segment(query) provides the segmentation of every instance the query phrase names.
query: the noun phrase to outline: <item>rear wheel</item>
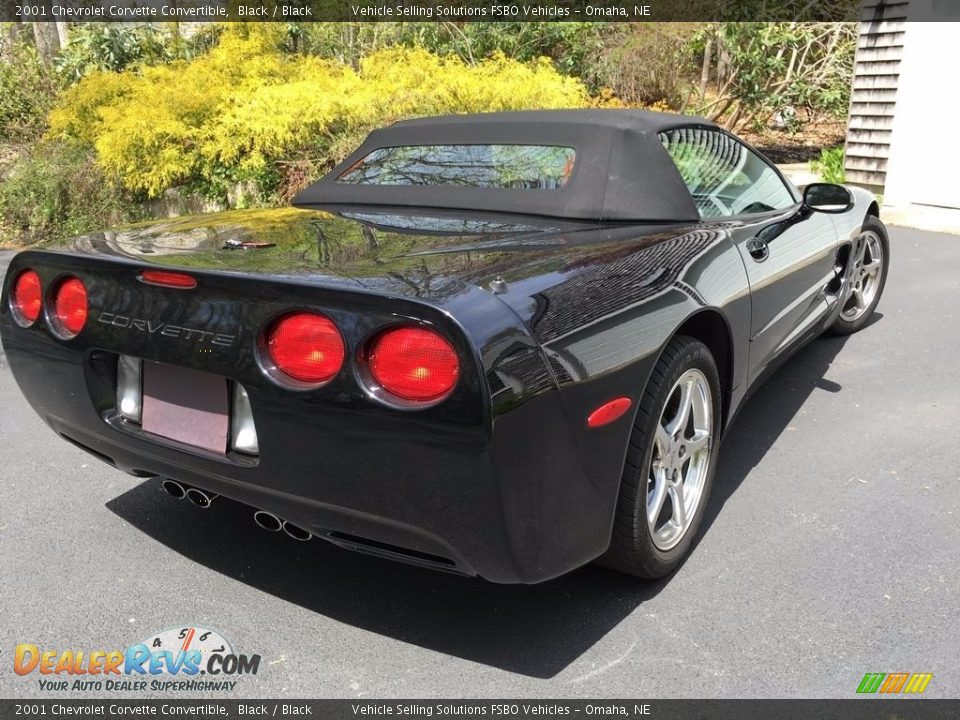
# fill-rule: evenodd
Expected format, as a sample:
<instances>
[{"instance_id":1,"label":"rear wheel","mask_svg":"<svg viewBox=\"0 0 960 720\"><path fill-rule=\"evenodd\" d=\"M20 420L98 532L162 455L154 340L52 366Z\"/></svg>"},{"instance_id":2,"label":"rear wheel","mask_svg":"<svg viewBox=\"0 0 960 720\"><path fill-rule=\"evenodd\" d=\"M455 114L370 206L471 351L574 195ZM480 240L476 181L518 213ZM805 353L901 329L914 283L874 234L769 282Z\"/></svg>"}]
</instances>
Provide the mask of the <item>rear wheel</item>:
<instances>
[{"instance_id":1,"label":"rear wheel","mask_svg":"<svg viewBox=\"0 0 960 720\"><path fill-rule=\"evenodd\" d=\"M610 547L600 562L608 567L640 577L658 578L668 574L679 566L688 552L701 522L712 485L717 456L721 413L719 379L714 359L704 343L685 337L676 337L668 345L659 359L640 403L627 454Z\"/></svg>"},{"instance_id":2,"label":"rear wheel","mask_svg":"<svg viewBox=\"0 0 960 720\"><path fill-rule=\"evenodd\" d=\"M866 325L878 304L886 281L890 255L888 234L883 224L877 217L867 216L860 234L854 242L851 248L849 280L841 301L842 305L841 311L829 329L832 334L847 335L858 331Z\"/></svg>"}]
</instances>

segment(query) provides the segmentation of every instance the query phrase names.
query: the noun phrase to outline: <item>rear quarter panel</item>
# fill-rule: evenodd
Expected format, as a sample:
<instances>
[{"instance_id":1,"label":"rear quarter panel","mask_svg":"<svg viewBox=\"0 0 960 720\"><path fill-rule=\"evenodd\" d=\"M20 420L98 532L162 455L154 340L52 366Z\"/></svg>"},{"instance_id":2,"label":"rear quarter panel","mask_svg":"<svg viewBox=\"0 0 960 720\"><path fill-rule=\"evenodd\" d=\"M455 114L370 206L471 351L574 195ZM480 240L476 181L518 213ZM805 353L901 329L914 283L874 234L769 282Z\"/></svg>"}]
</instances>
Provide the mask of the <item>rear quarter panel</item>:
<instances>
[{"instance_id":1,"label":"rear quarter panel","mask_svg":"<svg viewBox=\"0 0 960 720\"><path fill-rule=\"evenodd\" d=\"M747 342L750 326L750 293L744 266L724 224L692 226L655 231L624 227L599 230L588 246L570 247L561 264L536 274L513 271L518 276L499 296L516 313L541 350L560 393L560 405L576 448L580 471L592 494L591 501L570 508L590 530L586 544L594 556L606 549L636 406L662 349L687 321L704 312L723 325L729 340L729 357L717 360L727 364L728 414L743 396L747 367ZM602 428L587 429L586 417L602 403L620 396L629 396L634 404L626 417ZM496 441L500 420L494 416L494 436Z\"/></svg>"}]
</instances>

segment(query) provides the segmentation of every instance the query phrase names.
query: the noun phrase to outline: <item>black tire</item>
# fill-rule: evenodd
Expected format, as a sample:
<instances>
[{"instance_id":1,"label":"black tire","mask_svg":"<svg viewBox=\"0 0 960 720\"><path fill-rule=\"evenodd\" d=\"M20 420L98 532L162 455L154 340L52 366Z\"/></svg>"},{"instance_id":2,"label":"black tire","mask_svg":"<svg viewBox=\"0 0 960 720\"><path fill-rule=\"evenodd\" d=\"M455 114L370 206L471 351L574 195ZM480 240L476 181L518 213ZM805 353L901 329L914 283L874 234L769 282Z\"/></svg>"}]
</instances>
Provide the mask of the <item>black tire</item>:
<instances>
[{"instance_id":1,"label":"black tire","mask_svg":"<svg viewBox=\"0 0 960 720\"><path fill-rule=\"evenodd\" d=\"M868 215L862 227L861 239L867 233L873 233L878 237L882 250L882 258L876 290L871 300L861 312L854 318L844 318L844 311L853 298L849 295L845 295L842 302L844 306L828 329L829 333L835 335L848 335L856 332L863 328L870 320L880 300L885 286L890 260L890 247L888 234L885 225L876 217ZM851 282L855 283L861 280L857 276L858 268L854 267L850 271ZM856 256L858 248L856 242L851 250L851 258Z\"/></svg>"},{"instance_id":2,"label":"black tire","mask_svg":"<svg viewBox=\"0 0 960 720\"><path fill-rule=\"evenodd\" d=\"M708 503L717 461L721 412L719 376L713 356L702 342L678 335L669 343L656 364L640 402L631 437L620 487L610 547L598 562L606 567L638 577L652 579L663 577L678 568L690 550ZM647 520L647 496L657 428L677 381L691 369L698 369L706 379L711 394L712 426L707 456L708 464L699 503L685 532L674 547L663 551L655 545Z\"/></svg>"}]
</instances>

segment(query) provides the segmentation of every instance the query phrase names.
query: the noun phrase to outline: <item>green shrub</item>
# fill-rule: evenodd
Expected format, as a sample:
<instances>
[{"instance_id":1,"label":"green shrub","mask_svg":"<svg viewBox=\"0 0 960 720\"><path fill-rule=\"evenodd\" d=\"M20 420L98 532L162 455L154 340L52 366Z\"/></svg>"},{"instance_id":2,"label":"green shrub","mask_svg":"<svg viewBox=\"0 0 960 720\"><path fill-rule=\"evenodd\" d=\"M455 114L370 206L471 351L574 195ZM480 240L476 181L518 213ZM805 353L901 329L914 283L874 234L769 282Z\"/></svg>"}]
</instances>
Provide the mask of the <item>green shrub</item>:
<instances>
[{"instance_id":1,"label":"green shrub","mask_svg":"<svg viewBox=\"0 0 960 720\"><path fill-rule=\"evenodd\" d=\"M33 245L96 230L118 222L134 218L137 214L118 189L106 179L97 166L90 150L75 142L59 142L55 145L39 142L28 147L7 171L7 176L0 184L0 215L3 219L3 240L21 245Z\"/></svg>"},{"instance_id":2,"label":"green shrub","mask_svg":"<svg viewBox=\"0 0 960 720\"><path fill-rule=\"evenodd\" d=\"M657 105L657 109L681 108L690 86L689 79L694 71L690 46L694 31L691 23L670 23L642 22L638 23L610 23L602 43L594 49L588 62L583 64L580 73L592 88L610 88L624 103L647 106Z\"/></svg>"},{"instance_id":3,"label":"green shrub","mask_svg":"<svg viewBox=\"0 0 960 720\"><path fill-rule=\"evenodd\" d=\"M800 111L810 120L822 115L837 118L844 117L847 111L857 42L858 23L852 22L722 22L706 24L696 32L691 47L700 57L702 78L716 80L702 85L695 111L734 130L743 129L763 131L779 113L781 119L793 117Z\"/></svg>"},{"instance_id":4,"label":"green shrub","mask_svg":"<svg viewBox=\"0 0 960 720\"><path fill-rule=\"evenodd\" d=\"M62 83L56 73L43 67L34 47L27 40L20 40L13 45L7 58L0 60L0 139L20 141L36 138L44 129L48 113L54 104Z\"/></svg>"},{"instance_id":5,"label":"green shrub","mask_svg":"<svg viewBox=\"0 0 960 720\"><path fill-rule=\"evenodd\" d=\"M829 149L823 149L819 159L811 161L811 170L820 175L824 182L839 184L845 183L845 171L844 167L845 155L845 149L842 145Z\"/></svg>"},{"instance_id":6,"label":"green shrub","mask_svg":"<svg viewBox=\"0 0 960 720\"><path fill-rule=\"evenodd\" d=\"M455 55L468 64L473 64L500 53L513 60L528 62L541 57L549 57L559 71L568 75L588 77L587 66L612 28L610 23L578 22L498 22L494 23L396 22L352 22L348 23L322 22L318 23L291 23L286 26L286 38L282 45L285 50L331 58L355 65L365 56L386 48L400 46L426 49L440 56Z\"/></svg>"},{"instance_id":7,"label":"green shrub","mask_svg":"<svg viewBox=\"0 0 960 720\"><path fill-rule=\"evenodd\" d=\"M144 65L153 65L165 63L178 59L189 59L206 52L215 45L223 28L219 25L206 26L187 38L183 38L175 25L173 32L148 25L131 26L119 23L86 23L71 27L68 44L62 50L56 61L57 70L66 81L73 82L93 72L116 72Z\"/></svg>"},{"instance_id":8,"label":"green shrub","mask_svg":"<svg viewBox=\"0 0 960 720\"><path fill-rule=\"evenodd\" d=\"M481 22L458 25L451 23L425 23L415 37L404 38L407 45L420 45L440 55L454 54L470 64L500 53L511 59L522 62L530 62L542 57L550 58L557 70L564 74L589 79L588 65L593 59L593 55L602 45L603 37L610 34L610 25L606 23L580 22L524 22L490 23Z\"/></svg>"}]
</instances>

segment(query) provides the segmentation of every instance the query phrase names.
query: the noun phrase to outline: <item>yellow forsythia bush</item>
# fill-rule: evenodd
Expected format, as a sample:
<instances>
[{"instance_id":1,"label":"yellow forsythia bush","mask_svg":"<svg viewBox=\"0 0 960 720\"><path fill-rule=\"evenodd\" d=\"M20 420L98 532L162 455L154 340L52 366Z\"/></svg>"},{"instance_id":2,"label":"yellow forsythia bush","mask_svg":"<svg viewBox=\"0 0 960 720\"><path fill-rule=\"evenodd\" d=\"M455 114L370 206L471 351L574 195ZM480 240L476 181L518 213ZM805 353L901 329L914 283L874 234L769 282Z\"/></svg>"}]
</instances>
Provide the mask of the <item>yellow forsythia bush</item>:
<instances>
[{"instance_id":1,"label":"yellow forsythia bush","mask_svg":"<svg viewBox=\"0 0 960 720\"><path fill-rule=\"evenodd\" d=\"M499 55L471 66L456 58L440 57L422 49L392 48L365 57L358 68L310 56L290 56L278 52L270 27L246 32L227 31L216 49L192 60L145 68L137 72L91 74L69 89L50 117L51 135L76 138L94 145L99 165L129 189L157 197L167 188L184 184L210 191L240 180L255 180L267 192L277 181L277 161L308 161L318 170L341 160L371 129L409 116L535 108L584 107L592 102L581 81L560 75L546 59L527 65Z\"/></svg>"}]
</instances>

